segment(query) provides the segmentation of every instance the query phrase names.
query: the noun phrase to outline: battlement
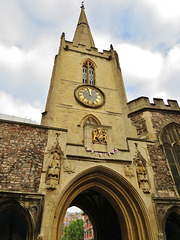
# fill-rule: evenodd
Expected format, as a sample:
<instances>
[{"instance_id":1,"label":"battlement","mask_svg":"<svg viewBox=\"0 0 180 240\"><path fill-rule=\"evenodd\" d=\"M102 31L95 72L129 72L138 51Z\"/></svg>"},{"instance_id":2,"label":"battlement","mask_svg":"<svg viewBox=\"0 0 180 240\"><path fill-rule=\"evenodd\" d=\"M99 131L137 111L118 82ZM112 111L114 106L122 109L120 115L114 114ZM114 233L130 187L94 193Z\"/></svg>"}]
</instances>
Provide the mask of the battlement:
<instances>
[{"instance_id":1,"label":"battlement","mask_svg":"<svg viewBox=\"0 0 180 240\"><path fill-rule=\"evenodd\" d=\"M107 50L103 50L103 52L98 52L98 48L93 47L89 48L85 47L87 46L82 44L74 45L73 42L67 41L65 39L63 46L64 44L64 50L69 51L81 52L82 53L91 55L99 57L106 58L107 60L111 60L112 56L110 49L109 51Z\"/></svg>"},{"instance_id":2,"label":"battlement","mask_svg":"<svg viewBox=\"0 0 180 240\"><path fill-rule=\"evenodd\" d=\"M153 98L154 103L150 103L149 98L147 97L141 97L139 98L138 98L129 102L128 101L129 114L131 114L138 111L149 110L156 110L173 111L180 111L180 108L177 101L175 100L167 100L168 104L166 105L163 100L164 99L157 98Z\"/></svg>"}]
</instances>

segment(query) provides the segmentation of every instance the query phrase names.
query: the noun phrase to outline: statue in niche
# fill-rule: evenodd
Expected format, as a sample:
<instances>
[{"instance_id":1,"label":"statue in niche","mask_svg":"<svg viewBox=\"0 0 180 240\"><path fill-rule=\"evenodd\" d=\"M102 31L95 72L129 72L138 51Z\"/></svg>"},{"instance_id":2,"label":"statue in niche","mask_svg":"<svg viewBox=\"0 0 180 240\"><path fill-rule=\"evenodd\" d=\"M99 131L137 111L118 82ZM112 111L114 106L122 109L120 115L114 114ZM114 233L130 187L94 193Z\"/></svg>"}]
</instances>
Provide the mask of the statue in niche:
<instances>
[{"instance_id":1,"label":"statue in niche","mask_svg":"<svg viewBox=\"0 0 180 240\"><path fill-rule=\"evenodd\" d=\"M139 187L143 190L144 193L148 193L150 192L148 179L147 178L147 174L145 166L143 164L142 160L139 159L137 162L137 166L136 170L138 182L139 183Z\"/></svg>"},{"instance_id":2,"label":"statue in niche","mask_svg":"<svg viewBox=\"0 0 180 240\"><path fill-rule=\"evenodd\" d=\"M146 168L146 162L144 158L143 158L141 154L137 149L137 154L136 158L137 166L136 170L138 183L140 188L142 189L144 193L150 193L149 181L148 180Z\"/></svg>"},{"instance_id":3,"label":"statue in niche","mask_svg":"<svg viewBox=\"0 0 180 240\"><path fill-rule=\"evenodd\" d=\"M92 142L95 143L107 144L107 135L106 130L101 130L100 128L96 128L98 129L92 131Z\"/></svg>"},{"instance_id":4,"label":"statue in niche","mask_svg":"<svg viewBox=\"0 0 180 240\"><path fill-rule=\"evenodd\" d=\"M52 159L48 167L46 179L47 189L56 189L56 187L59 183L60 173L61 162L63 155L60 147L58 141L56 145L51 151L50 159L51 157Z\"/></svg>"}]
</instances>

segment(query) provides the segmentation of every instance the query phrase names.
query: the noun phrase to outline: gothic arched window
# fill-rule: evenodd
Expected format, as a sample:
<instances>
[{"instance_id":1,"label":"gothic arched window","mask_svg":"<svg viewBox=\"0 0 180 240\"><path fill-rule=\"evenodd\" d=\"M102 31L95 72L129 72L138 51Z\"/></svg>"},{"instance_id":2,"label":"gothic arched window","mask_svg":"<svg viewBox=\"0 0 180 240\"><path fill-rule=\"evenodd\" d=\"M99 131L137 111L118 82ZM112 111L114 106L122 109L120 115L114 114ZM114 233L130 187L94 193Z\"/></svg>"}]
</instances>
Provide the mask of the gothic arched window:
<instances>
[{"instance_id":1,"label":"gothic arched window","mask_svg":"<svg viewBox=\"0 0 180 240\"><path fill-rule=\"evenodd\" d=\"M86 84L95 85L95 74L94 65L90 60L86 60L83 64L82 71L82 80L83 84Z\"/></svg>"},{"instance_id":2,"label":"gothic arched window","mask_svg":"<svg viewBox=\"0 0 180 240\"><path fill-rule=\"evenodd\" d=\"M98 124L96 120L96 119L93 118L93 117L89 117L87 118L85 123L94 124Z\"/></svg>"},{"instance_id":3,"label":"gothic arched window","mask_svg":"<svg viewBox=\"0 0 180 240\"><path fill-rule=\"evenodd\" d=\"M169 165L171 169L177 189L180 195L180 125L174 123L169 125L163 130L162 136L162 140L163 146L166 154L167 160L168 158Z\"/></svg>"},{"instance_id":4,"label":"gothic arched window","mask_svg":"<svg viewBox=\"0 0 180 240\"><path fill-rule=\"evenodd\" d=\"M90 114L86 116L81 120L81 122L79 126L85 127L83 126L86 124L90 124L101 125L101 124L98 118L91 114Z\"/></svg>"}]
</instances>

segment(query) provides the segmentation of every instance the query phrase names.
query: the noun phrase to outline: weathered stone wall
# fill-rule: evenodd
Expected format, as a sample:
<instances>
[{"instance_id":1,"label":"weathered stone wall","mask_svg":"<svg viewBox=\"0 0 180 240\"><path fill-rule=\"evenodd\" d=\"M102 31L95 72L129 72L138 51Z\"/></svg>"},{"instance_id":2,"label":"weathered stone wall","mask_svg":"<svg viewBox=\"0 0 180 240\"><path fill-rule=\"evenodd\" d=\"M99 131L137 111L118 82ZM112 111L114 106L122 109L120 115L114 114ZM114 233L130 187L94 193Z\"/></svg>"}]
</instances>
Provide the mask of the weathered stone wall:
<instances>
[{"instance_id":1,"label":"weathered stone wall","mask_svg":"<svg viewBox=\"0 0 180 240\"><path fill-rule=\"evenodd\" d=\"M147 135L147 133L148 133L145 119L143 117L143 113L139 113L139 114L134 115L131 117L131 121L134 127L136 127L138 137L143 137Z\"/></svg>"},{"instance_id":2,"label":"weathered stone wall","mask_svg":"<svg viewBox=\"0 0 180 240\"><path fill-rule=\"evenodd\" d=\"M161 131L165 126L173 122L178 123L180 124L180 112L176 114L161 112L152 112L152 123L154 128L156 129L157 137L158 138Z\"/></svg>"},{"instance_id":3,"label":"weathered stone wall","mask_svg":"<svg viewBox=\"0 0 180 240\"><path fill-rule=\"evenodd\" d=\"M156 190L157 191L159 195L168 196L174 195L174 182L172 178L166 158L165 154L164 153L162 145L160 143L160 134L163 128L167 125L173 122L178 123L180 124L180 119L179 114L165 112L159 111L160 112L152 111L151 114L151 120L154 132L155 132L156 136L155 144L148 144L148 150L153 169L154 173L154 179ZM144 137L148 135L147 128L148 130L147 124L148 124L143 117L143 113L138 113L131 116L131 120L132 124L136 127L138 137Z\"/></svg>"},{"instance_id":4,"label":"weathered stone wall","mask_svg":"<svg viewBox=\"0 0 180 240\"><path fill-rule=\"evenodd\" d=\"M0 121L0 189L3 190L19 191L26 192L37 192L39 187L41 172L43 161L45 148L47 143L47 130L37 126L33 126L29 124L23 124L17 123Z\"/></svg>"}]
</instances>

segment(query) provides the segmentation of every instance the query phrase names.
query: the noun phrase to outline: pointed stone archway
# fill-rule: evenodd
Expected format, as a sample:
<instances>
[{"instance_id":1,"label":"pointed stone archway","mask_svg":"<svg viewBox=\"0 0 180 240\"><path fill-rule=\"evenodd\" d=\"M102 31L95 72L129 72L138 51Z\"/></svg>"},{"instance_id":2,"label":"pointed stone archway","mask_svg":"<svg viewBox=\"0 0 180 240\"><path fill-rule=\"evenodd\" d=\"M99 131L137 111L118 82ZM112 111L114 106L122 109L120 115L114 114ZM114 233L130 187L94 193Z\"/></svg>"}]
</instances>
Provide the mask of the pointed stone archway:
<instances>
[{"instance_id":1,"label":"pointed stone archway","mask_svg":"<svg viewBox=\"0 0 180 240\"><path fill-rule=\"evenodd\" d=\"M165 238L167 240L175 240L180 239L180 208L178 207L173 207L169 208L164 218L163 225Z\"/></svg>"},{"instance_id":2,"label":"pointed stone archway","mask_svg":"<svg viewBox=\"0 0 180 240\"><path fill-rule=\"evenodd\" d=\"M5 201L0 202L0 239L8 240L10 239L14 239L25 240L23 239L29 240L33 240L35 239L34 232L34 228L33 221L31 215L28 210L25 206L19 202L15 200L9 200Z\"/></svg>"},{"instance_id":3,"label":"pointed stone archway","mask_svg":"<svg viewBox=\"0 0 180 240\"><path fill-rule=\"evenodd\" d=\"M63 220L68 207L75 205L84 210L89 216L93 224L96 240L116 239L129 240L148 240L153 239L150 224L150 222L145 205L137 192L134 188L124 177L110 169L103 166L96 167L93 167L77 175L68 185L62 193L57 207L55 213L51 239L61 240ZM110 236L114 238L106 238ZM113 229L117 228L116 231Z\"/></svg>"}]
</instances>

